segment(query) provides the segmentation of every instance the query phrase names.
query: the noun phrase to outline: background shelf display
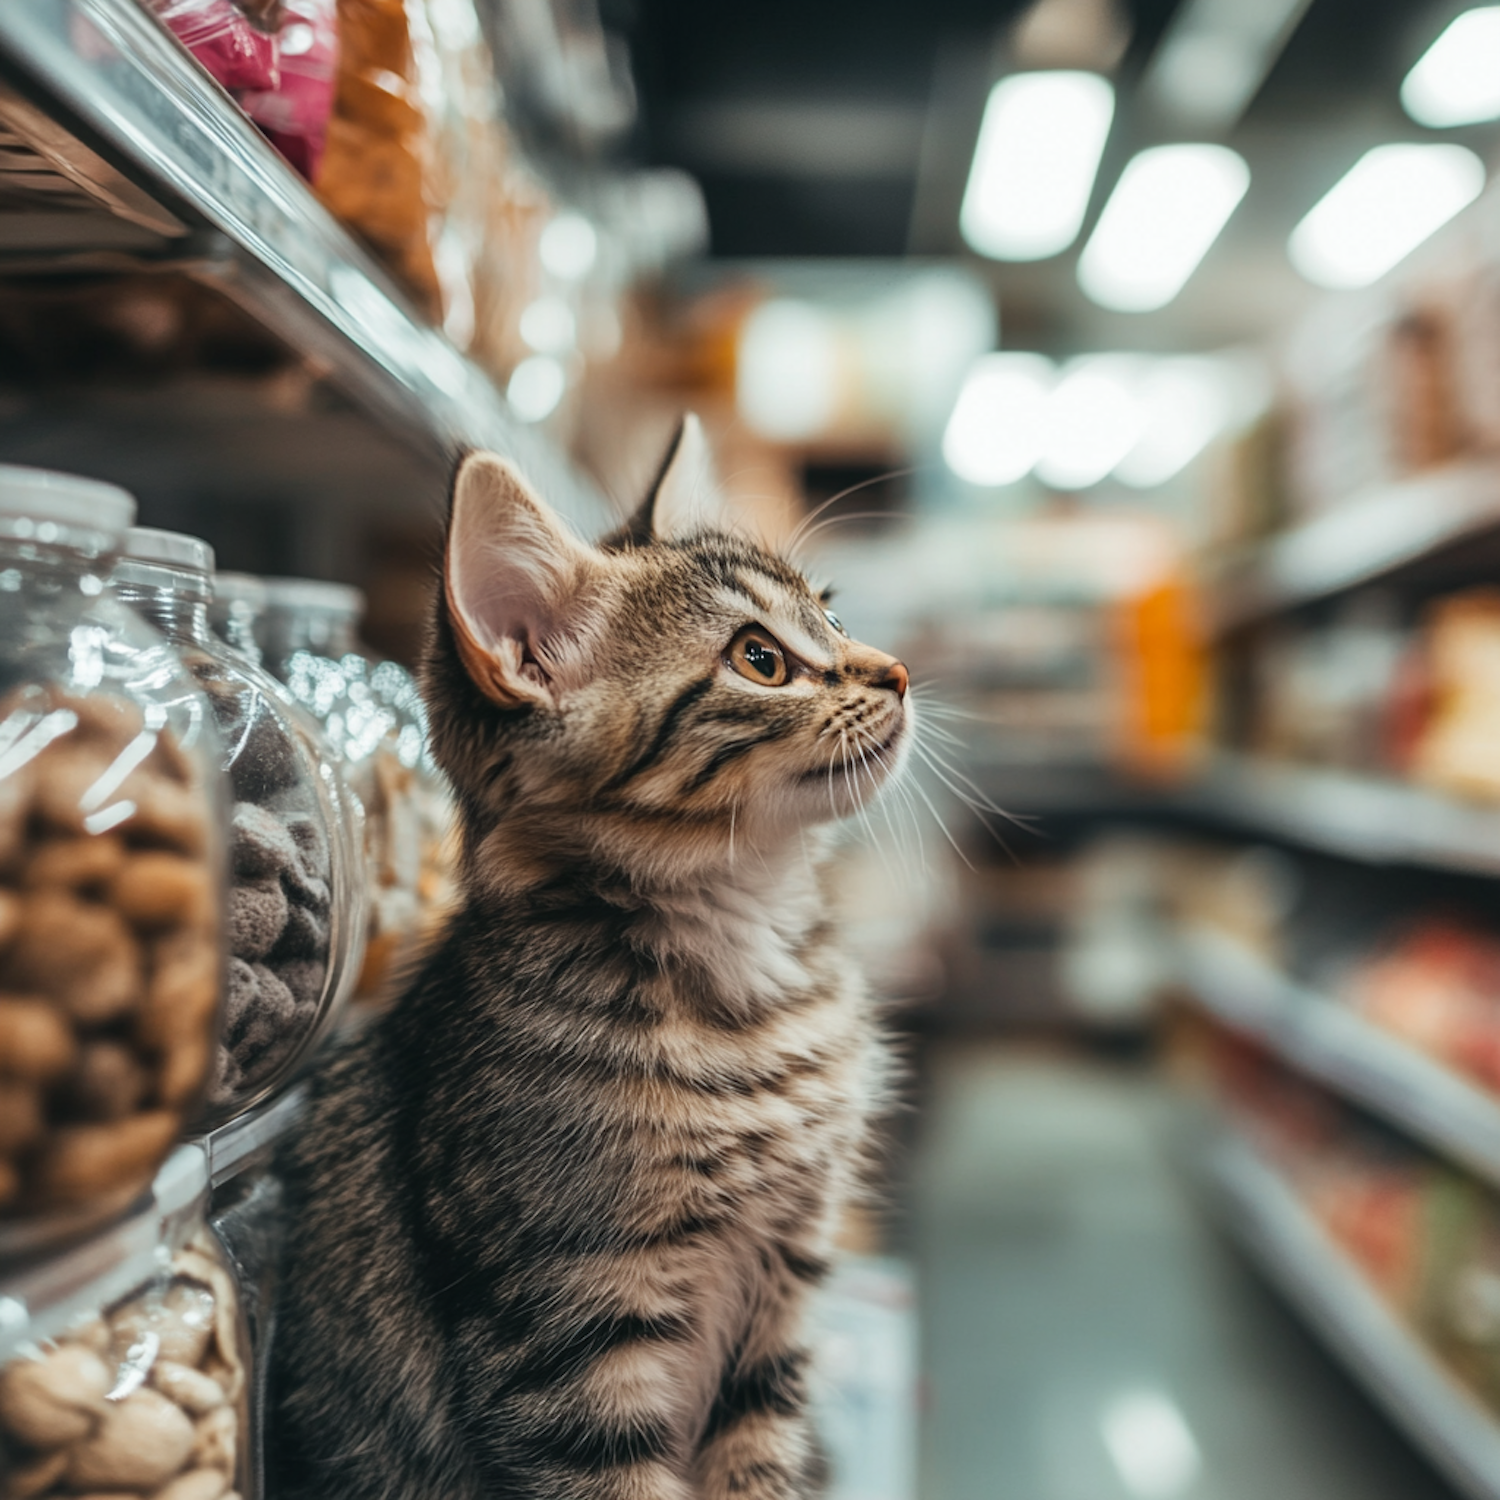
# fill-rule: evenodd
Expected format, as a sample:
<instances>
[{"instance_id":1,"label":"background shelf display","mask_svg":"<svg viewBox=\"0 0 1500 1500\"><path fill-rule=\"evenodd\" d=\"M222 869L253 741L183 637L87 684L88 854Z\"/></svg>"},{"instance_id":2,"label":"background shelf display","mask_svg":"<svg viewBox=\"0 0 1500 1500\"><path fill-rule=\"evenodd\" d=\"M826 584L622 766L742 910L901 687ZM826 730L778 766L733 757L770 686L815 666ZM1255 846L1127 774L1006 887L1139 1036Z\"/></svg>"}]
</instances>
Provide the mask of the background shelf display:
<instances>
[{"instance_id":1,"label":"background shelf display","mask_svg":"<svg viewBox=\"0 0 1500 1500\"><path fill-rule=\"evenodd\" d=\"M515 456L582 525L594 525L607 517L603 501L547 444L515 422L491 380L413 312L403 293L335 221L224 93L162 27L133 0L31 0L0 10L0 124L8 169L44 170L69 185L67 212L7 212L0 236L0 268L10 272L119 269L131 261L175 267L220 290L313 364L325 369L348 396L418 444L444 455L468 446L487 446Z\"/></svg>"},{"instance_id":2,"label":"background shelf display","mask_svg":"<svg viewBox=\"0 0 1500 1500\"><path fill-rule=\"evenodd\" d=\"M1349 1258L1329 1241L1278 1174L1242 1139L1228 1131L1216 1132L1198 1164L1202 1178L1218 1203L1228 1230L1377 1400L1463 1492L1477 1500L1500 1498L1500 1425L1438 1363L1381 1300Z\"/></svg>"},{"instance_id":3,"label":"background shelf display","mask_svg":"<svg viewBox=\"0 0 1500 1500\"><path fill-rule=\"evenodd\" d=\"M1382 577L1500 523L1500 465L1479 461L1447 467L1370 492L1270 540L1224 567L1208 584L1210 620L1219 634Z\"/></svg>"},{"instance_id":4,"label":"background shelf display","mask_svg":"<svg viewBox=\"0 0 1500 1500\"><path fill-rule=\"evenodd\" d=\"M1500 1185L1500 1101L1344 1006L1278 973L1233 939L1197 926L1180 934L1181 978L1190 1000L1215 1019L1261 1042L1293 1067L1389 1121L1442 1154L1465 1165L1493 1184Z\"/></svg>"},{"instance_id":5,"label":"background shelf display","mask_svg":"<svg viewBox=\"0 0 1500 1500\"><path fill-rule=\"evenodd\" d=\"M1185 809L1334 854L1373 864L1408 864L1472 874L1500 875L1500 810L1392 781L1333 770L1276 763L1244 756L1220 755L1184 796Z\"/></svg>"}]
</instances>

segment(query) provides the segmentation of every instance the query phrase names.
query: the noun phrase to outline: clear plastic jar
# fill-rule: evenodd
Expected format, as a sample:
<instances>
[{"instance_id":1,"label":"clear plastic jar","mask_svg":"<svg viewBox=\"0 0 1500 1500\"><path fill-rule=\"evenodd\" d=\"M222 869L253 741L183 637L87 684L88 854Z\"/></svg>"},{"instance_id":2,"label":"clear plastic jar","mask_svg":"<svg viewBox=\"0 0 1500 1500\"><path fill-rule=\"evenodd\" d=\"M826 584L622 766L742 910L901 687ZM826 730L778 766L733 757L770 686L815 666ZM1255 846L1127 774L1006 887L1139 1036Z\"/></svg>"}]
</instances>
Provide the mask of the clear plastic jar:
<instances>
[{"instance_id":1,"label":"clear plastic jar","mask_svg":"<svg viewBox=\"0 0 1500 1500\"><path fill-rule=\"evenodd\" d=\"M264 615L267 590L263 580L251 574L215 571L212 581L212 598L209 605L209 622L214 633L231 648L257 665L263 664L263 653L255 632Z\"/></svg>"},{"instance_id":2,"label":"clear plastic jar","mask_svg":"<svg viewBox=\"0 0 1500 1500\"><path fill-rule=\"evenodd\" d=\"M396 663L373 658L355 634L365 603L360 591L341 585L294 579L267 579L266 609L258 630L268 668L322 724L365 808L370 894L368 947L355 998L368 1003L381 999L398 959L442 917L453 894L452 803L446 781L430 754L425 709L412 676Z\"/></svg>"},{"instance_id":3,"label":"clear plastic jar","mask_svg":"<svg viewBox=\"0 0 1500 1500\"><path fill-rule=\"evenodd\" d=\"M150 1496L154 1500L236 1500L254 1493L248 1404L252 1367L235 1281L218 1242L205 1223L206 1163L201 1150L181 1147L160 1171L151 1203L74 1250L0 1282L0 1418L0 1492L9 1500L44 1500L67 1496Z\"/></svg>"},{"instance_id":4,"label":"clear plastic jar","mask_svg":"<svg viewBox=\"0 0 1500 1500\"><path fill-rule=\"evenodd\" d=\"M210 632L207 610L214 554L205 542L176 533L134 527L112 576L111 591L164 635L207 697L224 749L222 764L232 800L226 930L228 957L223 1024L203 1122L222 1122L269 1097L286 1083L328 1030L358 973L365 930L361 816L321 735L266 672L227 647Z\"/></svg>"},{"instance_id":5,"label":"clear plastic jar","mask_svg":"<svg viewBox=\"0 0 1500 1500\"><path fill-rule=\"evenodd\" d=\"M135 509L131 496L113 486L43 471L0 466L0 1260L83 1231L122 1210L144 1190L200 1103L212 1061L222 971L221 918L225 855L220 746L206 697L159 635L108 593L103 582Z\"/></svg>"}]
</instances>

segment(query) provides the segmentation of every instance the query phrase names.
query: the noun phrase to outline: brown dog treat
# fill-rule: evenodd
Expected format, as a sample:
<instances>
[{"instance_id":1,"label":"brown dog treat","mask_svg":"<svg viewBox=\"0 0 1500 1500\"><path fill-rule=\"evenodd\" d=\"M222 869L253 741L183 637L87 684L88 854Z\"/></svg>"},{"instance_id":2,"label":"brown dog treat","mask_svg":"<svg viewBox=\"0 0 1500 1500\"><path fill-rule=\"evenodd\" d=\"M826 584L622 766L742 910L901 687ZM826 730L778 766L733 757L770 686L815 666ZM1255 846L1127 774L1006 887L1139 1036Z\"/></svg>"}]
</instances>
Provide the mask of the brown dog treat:
<instances>
[{"instance_id":1,"label":"brown dog treat","mask_svg":"<svg viewBox=\"0 0 1500 1500\"><path fill-rule=\"evenodd\" d=\"M126 862L126 852L122 841L114 835L105 834L97 836L86 835L49 841L36 848L26 863L23 879L28 890L55 887L71 891L96 890L114 879Z\"/></svg>"},{"instance_id":2,"label":"brown dog treat","mask_svg":"<svg viewBox=\"0 0 1500 1500\"><path fill-rule=\"evenodd\" d=\"M121 914L139 927L151 929L181 925L201 925L211 896L208 871L203 863L166 852L152 851L136 854L125 862L111 885L110 899Z\"/></svg>"},{"instance_id":3,"label":"brown dog treat","mask_svg":"<svg viewBox=\"0 0 1500 1500\"><path fill-rule=\"evenodd\" d=\"M162 778L142 774L128 779L127 788L137 807L135 815L122 828L133 843L165 847L196 858L202 858L208 850L210 831L209 815L205 800L200 793Z\"/></svg>"},{"instance_id":4,"label":"brown dog treat","mask_svg":"<svg viewBox=\"0 0 1500 1500\"><path fill-rule=\"evenodd\" d=\"M210 1064L210 1044L205 1034L185 1036L166 1050L156 1085L156 1094L159 1104L175 1110L184 1110L203 1094Z\"/></svg>"},{"instance_id":5,"label":"brown dog treat","mask_svg":"<svg viewBox=\"0 0 1500 1500\"><path fill-rule=\"evenodd\" d=\"M17 1358L0 1373L0 1427L28 1447L43 1450L88 1437L107 1408L105 1398L113 1384L113 1373L97 1354L74 1345L62 1345L40 1358Z\"/></svg>"},{"instance_id":6,"label":"brown dog treat","mask_svg":"<svg viewBox=\"0 0 1500 1500\"><path fill-rule=\"evenodd\" d=\"M0 889L0 951L7 947L19 931L23 908L21 898L11 891Z\"/></svg>"},{"instance_id":7,"label":"brown dog treat","mask_svg":"<svg viewBox=\"0 0 1500 1500\"><path fill-rule=\"evenodd\" d=\"M50 1004L41 999L11 994L0 994L0 1075L40 1083L48 1083L67 1073L74 1064L77 1047L72 1029Z\"/></svg>"},{"instance_id":8,"label":"brown dog treat","mask_svg":"<svg viewBox=\"0 0 1500 1500\"><path fill-rule=\"evenodd\" d=\"M99 1040L84 1044L77 1066L60 1093L60 1101L72 1116L87 1120L103 1121L120 1119L139 1108L149 1089L151 1080L134 1051L115 1041Z\"/></svg>"},{"instance_id":9,"label":"brown dog treat","mask_svg":"<svg viewBox=\"0 0 1500 1500\"><path fill-rule=\"evenodd\" d=\"M52 1490L66 1470L69 1454L65 1447L10 1472L7 1482L6 1500L32 1500Z\"/></svg>"},{"instance_id":10,"label":"brown dog treat","mask_svg":"<svg viewBox=\"0 0 1500 1500\"><path fill-rule=\"evenodd\" d=\"M206 1287L178 1278L161 1294L149 1293L127 1304L110 1317L115 1359L123 1361L131 1348L149 1333L158 1340L158 1358L193 1368L201 1366L208 1352L215 1330L214 1296Z\"/></svg>"},{"instance_id":11,"label":"brown dog treat","mask_svg":"<svg viewBox=\"0 0 1500 1500\"><path fill-rule=\"evenodd\" d=\"M239 1419L233 1407L225 1405L200 1418L196 1425L196 1436L192 1456L193 1463L197 1466L217 1469L227 1475L233 1475L237 1465L239 1430Z\"/></svg>"},{"instance_id":12,"label":"brown dog treat","mask_svg":"<svg viewBox=\"0 0 1500 1500\"><path fill-rule=\"evenodd\" d=\"M227 1398L223 1387L210 1376L195 1368L171 1361L159 1359L153 1366L150 1377L152 1384L194 1417L201 1416L223 1404Z\"/></svg>"},{"instance_id":13,"label":"brown dog treat","mask_svg":"<svg viewBox=\"0 0 1500 1500\"><path fill-rule=\"evenodd\" d=\"M223 1500L229 1485L229 1477L218 1470L207 1468L195 1468L171 1481L151 1496L149 1500Z\"/></svg>"},{"instance_id":14,"label":"brown dog treat","mask_svg":"<svg viewBox=\"0 0 1500 1500\"><path fill-rule=\"evenodd\" d=\"M118 1402L109 1404L95 1432L72 1450L67 1473L69 1485L75 1490L128 1488L133 1491L156 1489L180 1471L185 1465L197 1439L192 1422L178 1406L153 1389L143 1386Z\"/></svg>"},{"instance_id":15,"label":"brown dog treat","mask_svg":"<svg viewBox=\"0 0 1500 1500\"><path fill-rule=\"evenodd\" d=\"M14 1162L0 1154L0 1207L9 1204L19 1196L22 1183L19 1171Z\"/></svg>"},{"instance_id":16,"label":"brown dog treat","mask_svg":"<svg viewBox=\"0 0 1500 1500\"><path fill-rule=\"evenodd\" d=\"M129 699L117 694L78 695L53 692L54 707L69 709L78 716L77 735L82 739L102 741L117 748L130 743L144 728L145 721L142 709Z\"/></svg>"},{"instance_id":17,"label":"brown dog treat","mask_svg":"<svg viewBox=\"0 0 1500 1500\"><path fill-rule=\"evenodd\" d=\"M151 948L152 969L145 1000L135 1019L135 1035L142 1045L165 1052L175 1046L179 1039L197 1037L207 1031L217 1004L220 979L219 957L215 945L199 932L185 931L158 940Z\"/></svg>"},{"instance_id":18,"label":"brown dog treat","mask_svg":"<svg viewBox=\"0 0 1500 1500\"><path fill-rule=\"evenodd\" d=\"M122 800L118 793L99 795L99 788L108 784L104 779L114 760L109 746L81 742L76 735L70 735L48 748L36 763L36 781L33 807L37 816L53 830L77 835L92 836L85 820L103 808L113 806Z\"/></svg>"},{"instance_id":19,"label":"brown dog treat","mask_svg":"<svg viewBox=\"0 0 1500 1500\"><path fill-rule=\"evenodd\" d=\"M19 768L0 781L0 873L10 876L17 871L29 846L26 824L31 810L34 786L34 772L30 765Z\"/></svg>"},{"instance_id":20,"label":"brown dog treat","mask_svg":"<svg viewBox=\"0 0 1500 1500\"><path fill-rule=\"evenodd\" d=\"M35 1140L42 1132L44 1124L39 1091L35 1087L22 1083L0 1080L0 1152L10 1157Z\"/></svg>"},{"instance_id":21,"label":"brown dog treat","mask_svg":"<svg viewBox=\"0 0 1500 1500\"><path fill-rule=\"evenodd\" d=\"M263 876L236 884L229 892L226 925L226 940L231 954L248 962L265 958L278 943L287 924L289 912L288 902L280 880L274 876Z\"/></svg>"},{"instance_id":22,"label":"brown dog treat","mask_svg":"<svg viewBox=\"0 0 1500 1500\"><path fill-rule=\"evenodd\" d=\"M98 1195L128 1187L146 1179L171 1146L182 1119L174 1110L154 1110L106 1124L64 1126L55 1131L39 1151L31 1180L38 1196L48 1202L83 1203Z\"/></svg>"},{"instance_id":23,"label":"brown dog treat","mask_svg":"<svg viewBox=\"0 0 1500 1500\"><path fill-rule=\"evenodd\" d=\"M236 880L243 881L266 877L278 877L296 866L299 859L298 848L282 821L273 813L253 803L239 802L234 807L231 822L231 859Z\"/></svg>"},{"instance_id":24,"label":"brown dog treat","mask_svg":"<svg viewBox=\"0 0 1500 1500\"><path fill-rule=\"evenodd\" d=\"M140 949L120 916L110 909L51 889L28 896L22 915L22 929L2 963L9 986L48 995L76 1019L87 1024L100 1024L117 1018L138 1004L143 990Z\"/></svg>"}]
</instances>

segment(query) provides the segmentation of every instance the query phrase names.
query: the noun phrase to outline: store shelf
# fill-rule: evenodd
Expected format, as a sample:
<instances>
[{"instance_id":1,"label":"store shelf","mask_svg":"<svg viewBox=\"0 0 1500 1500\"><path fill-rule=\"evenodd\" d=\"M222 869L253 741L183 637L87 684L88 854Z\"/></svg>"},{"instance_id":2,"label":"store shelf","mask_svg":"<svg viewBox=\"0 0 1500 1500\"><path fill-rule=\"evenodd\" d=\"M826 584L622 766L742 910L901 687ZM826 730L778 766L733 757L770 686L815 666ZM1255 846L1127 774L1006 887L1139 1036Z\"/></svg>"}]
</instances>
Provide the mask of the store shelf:
<instances>
[{"instance_id":1,"label":"store shelf","mask_svg":"<svg viewBox=\"0 0 1500 1500\"><path fill-rule=\"evenodd\" d=\"M1484 530L1500 527L1500 466L1491 462L1456 465L1368 492L1333 511L1276 538L1221 571L1210 583L1209 606L1213 627L1222 634L1259 618L1322 598L1397 571Z\"/></svg>"},{"instance_id":2,"label":"store shelf","mask_svg":"<svg viewBox=\"0 0 1500 1500\"><path fill-rule=\"evenodd\" d=\"M188 53L133 0L28 0L0 7L0 140L7 193L23 178L44 171L63 192L35 197L65 204L64 212L7 210L0 232L0 274L58 270L106 270L140 262L172 265L219 288L373 414L439 454L479 445L514 455L582 525L598 525L608 514L602 499L532 432L516 424L491 380L416 314L400 289L337 223Z\"/></svg>"},{"instance_id":3,"label":"store shelf","mask_svg":"<svg viewBox=\"0 0 1500 1500\"><path fill-rule=\"evenodd\" d=\"M1394 781L1227 754L1216 759L1200 780L1183 793L1184 809L1341 856L1375 864L1407 864L1473 874L1500 875L1500 810Z\"/></svg>"},{"instance_id":4,"label":"store shelf","mask_svg":"<svg viewBox=\"0 0 1500 1500\"><path fill-rule=\"evenodd\" d=\"M1243 1140L1227 1132L1216 1135L1204 1152L1200 1168L1232 1234L1379 1403L1459 1489L1476 1500L1500 1500L1500 1424L1460 1386L1381 1300L1354 1264L1328 1240L1279 1175Z\"/></svg>"},{"instance_id":5,"label":"store shelf","mask_svg":"<svg viewBox=\"0 0 1500 1500\"><path fill-rule=\"evenodd\" d=\"M1430 1147L1500 1187L1500 1101L1341 1004L1299 984L1264 963L1235 940L1204 927L1194 927L1179 935L1180 973L1189 998L1213 1018L1260 1041L1290 1065L1393 1124Z\"/></svg>"}]
</instances>

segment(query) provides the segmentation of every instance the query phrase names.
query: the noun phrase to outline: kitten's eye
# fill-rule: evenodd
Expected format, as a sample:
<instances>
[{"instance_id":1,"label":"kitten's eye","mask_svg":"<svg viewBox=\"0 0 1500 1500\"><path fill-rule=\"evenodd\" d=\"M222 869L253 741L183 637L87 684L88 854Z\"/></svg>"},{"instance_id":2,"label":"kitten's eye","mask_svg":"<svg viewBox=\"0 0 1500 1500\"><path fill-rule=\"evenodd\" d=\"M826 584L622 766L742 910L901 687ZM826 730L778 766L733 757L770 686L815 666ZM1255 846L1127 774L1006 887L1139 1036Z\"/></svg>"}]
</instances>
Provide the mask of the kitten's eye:
<instances>
[{"instance_id":1,"label":"kitten's eye","mask_svg":"<svg viewBox=\"0 0 1500 1500\"><path fill-rule=\"evenodd\" d=\"M838 616L830 609L824 608L825 617L831 627L841 636L848 638L848 632Z\"/></svg>"},{"instance_id":2,"label":"kitten's eye","mask_svg":"<svg viewBox=\"0 0 1500 1500\"><path fill-rule=\"evenodd\" d=\"M780 686L788 680L789 673L782 647L769 633L759 627L751 626L741 631L730 644L728 658L730 665L742 676L761 685Z\"/></svg>"}]
</instances>

